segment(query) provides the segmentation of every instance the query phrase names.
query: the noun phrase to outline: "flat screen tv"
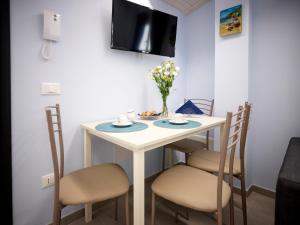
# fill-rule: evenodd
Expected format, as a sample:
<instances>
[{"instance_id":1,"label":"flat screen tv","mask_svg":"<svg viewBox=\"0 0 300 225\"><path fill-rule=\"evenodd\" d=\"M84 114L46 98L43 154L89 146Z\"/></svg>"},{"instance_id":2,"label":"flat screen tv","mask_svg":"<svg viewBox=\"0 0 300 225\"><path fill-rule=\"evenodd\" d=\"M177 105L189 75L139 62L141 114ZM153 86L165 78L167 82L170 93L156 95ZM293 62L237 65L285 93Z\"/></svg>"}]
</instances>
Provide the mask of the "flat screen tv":
<instances>
[{"instance_id":1,"label":"flat screen tv","mask_svg":"<svg viewBox=\"0 0 300 225\"><path fill-rule=\"evenodd\" d=\"M177 17L166 13L155 10L124 0L113 0L111 36L111 48L121 50L138 52L159 55L173 57L175 56L175 50L177 26Z\"/></svg>"}]
</instances>

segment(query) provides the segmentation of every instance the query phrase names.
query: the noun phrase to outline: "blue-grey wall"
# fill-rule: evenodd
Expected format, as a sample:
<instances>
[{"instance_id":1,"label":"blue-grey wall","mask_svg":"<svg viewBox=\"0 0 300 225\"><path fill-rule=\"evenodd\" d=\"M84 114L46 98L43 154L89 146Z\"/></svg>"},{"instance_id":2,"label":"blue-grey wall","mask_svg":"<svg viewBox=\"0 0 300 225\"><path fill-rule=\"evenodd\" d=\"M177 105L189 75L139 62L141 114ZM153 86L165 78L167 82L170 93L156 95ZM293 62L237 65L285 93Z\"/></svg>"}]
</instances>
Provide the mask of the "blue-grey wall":
<instances>
[{"instance_id":1,"label":"blue-grey wall","mask_svg":"<svg viewBox=\"0 0 300 225\"><path fill-rule=\"evenodd\" d=\"M80 127L80 122L102 119L114 118L132 108L139 112L143 110L161 110L161 99L158 90L148 74L150 69L168 58L164 57L120 51L110 49L110 33L112 0L66 0L62 1L56 0L11 0L11 7L12 93L12 115L13 199L14 225L36 225L47 224L51 219L52 210L53 188L41 190L41 176L52 172L52 166L44 107L57 102L61 103L65 149L66 173L83 167L83 136ZM169 99L170 110L182 102L185 94L184 58L181 53L184 48L183 36L184 16L168 5L158 0L148 1L153 7L179 16L178 35L175 61L182 68L182 72L176 81ZM61 14L62 18L62 33L61 40L53 45L54 58L47 62L41 58L40 51L42 43L42 29L43 19L42 14L44 9L49 9ZM109 143L94 139L94 163L113 161L113 147ZM154 151L146 155L146 175L150 175L160 170L161 151ZM40 82L59 82L62 86L62 96L40 96ZM120 162L132 178L132 160ZM71 208L64 210L64 215L78 208Z\"/></svg>"},{"instance_id":2,"label":"blue-grey wall","mask_svg":"<svg viewBox=\"0 0 300 225\"><path fill-rule=\"evenodd\" d=\"M35 225L46 224L51 221L52 201L52 188L41 190L41 176L52 171L50 151L44 110L44 106L58 102L62 105L63 124L66 153L66 172L81 168L83 155L82 132L78 124L84 121L113 118L130 108L134 108L138 111L155 108L159 110L161 106L159 93L148 75L148 70L166 58L162 57L117 51L109 48L110 38L111 0L96 1L70 0L61 1L55 0L11 0L12 93L13 185L14 225ZM300 2L296 0L281 1L277 0L252 0L251 5L250 49L249 100L254 104L249 133L247 171L248 183L274 189L277 176L290 136L300 136L300 94L298 86L300 85L300 47L299 43L300 31ZM181 104L184 97L213 97L214 89L214 41L215 9L213 0L186 17L160 0L140 0L147 2L155 8L178 15L179 21L177 46L175 59L182 70L169 99L170 110ZM54 59L48 62L43 61L39 53L42 43L42 13L44 9L52 9L62 15L62 40L53 46L55 54ZM111 161L113 157L113 147L108 143L94 139L94 163ZM45 81L50 82L60 82L62 86L62 96L40 96L40 83ZM147 155L146 174L151 175L160 169L161 156L159 150ZM131 177L132 161L120 162ZM69 213L78 208L70 208L64 213Z\"/></svg>"},{"instance_id":3,"label":"blue-grey wall","mask_svg":"<svg viewBox=\"0 0 300 225\"><path fill-rule=\"evenodd\" d=\"M286 1L278 0L253 0L251 3L251 12L252 22L250 31L251 35L250 50L250 63L249 90L250 102L253 103L253 112L250 125L250 130L248 142L248 177L251 183L256 184L274 190L278 173L290 138L294 136L300 136L300 41L300 0L290 0Z\"/></svg>"},{"instance_id":4,"label":"blue-grey wall","mask_svg":"<svg viewBox=\"0 0 300 225\"><path fill-rule=\"evenodd\" d=\"M190 14L186 17L185 36L185 40L186 67L186 94L188 98L201 98L214 99L214 80L215 46L215 22L214 5L214 1L209 1L200 8L196 10Z\"/></svg>"}]
</instances>

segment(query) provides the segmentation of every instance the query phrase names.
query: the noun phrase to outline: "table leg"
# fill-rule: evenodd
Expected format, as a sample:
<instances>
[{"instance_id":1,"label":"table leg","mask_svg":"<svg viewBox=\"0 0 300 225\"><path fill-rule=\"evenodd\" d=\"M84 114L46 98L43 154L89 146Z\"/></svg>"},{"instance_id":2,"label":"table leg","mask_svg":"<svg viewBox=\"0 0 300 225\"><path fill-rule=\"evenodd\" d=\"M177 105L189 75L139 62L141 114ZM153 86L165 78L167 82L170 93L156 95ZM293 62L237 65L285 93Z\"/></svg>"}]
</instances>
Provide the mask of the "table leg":
<instances>
[{"instance_id":1,"label":"table leg","mask_svg":"<svg viewBox=\"0 0 300 225\"><path fill-rule=\"evenodd\" d=\"M174 163L174 159L173 155L174 153L173 149L168 149L168 168L171 168L172 167Z\"/></svg>"},{"instance_id":2,"label":"table leg","mask_svg":"<svg viewBox=\"0 0 300 225\"><path fill-rule=\"evenodd\" d=\"M91 139L91 135L85 128L84 133L84 168L91 167L92 165L92 152ZM92 204L85 204L85 222L87 223L92 221Z\"/></svg>"},{"instance_id":3,"label":"table leg","mask_svg":"<svg viewBox=\"0 0 300 225\"><path fill-rule=\"evenodd\" d=\"M134 208L133 221L133 225L144 225L145 205L144 192L145 192L144 188L145 188L144 180L145 176L144 172L145 170L144 166L145 162L145 155L144 151L135 151L133 155L133 181L134 185L133 186Z\"/></svg>"}]
</instances>

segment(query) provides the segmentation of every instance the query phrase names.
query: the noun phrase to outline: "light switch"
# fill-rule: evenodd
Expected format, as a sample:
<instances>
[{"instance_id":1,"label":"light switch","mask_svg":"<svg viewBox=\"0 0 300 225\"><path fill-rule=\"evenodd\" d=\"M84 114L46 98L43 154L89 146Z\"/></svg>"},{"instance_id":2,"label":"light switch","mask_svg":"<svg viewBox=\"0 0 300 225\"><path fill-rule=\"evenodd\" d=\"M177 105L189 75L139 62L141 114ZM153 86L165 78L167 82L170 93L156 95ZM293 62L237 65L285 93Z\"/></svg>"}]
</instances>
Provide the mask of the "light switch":
<instances>
[{"instance_id":1,"label":"light switch","mask_svg":"<svg viewBox=\"0 0 300 225\"><path fill-rule=\"evenodd\" d=\"M61 93L61 87L59 83L45 83L45 82L41 84L41 94L44 95L60 95Z\"/></svg>"}]
</instances>

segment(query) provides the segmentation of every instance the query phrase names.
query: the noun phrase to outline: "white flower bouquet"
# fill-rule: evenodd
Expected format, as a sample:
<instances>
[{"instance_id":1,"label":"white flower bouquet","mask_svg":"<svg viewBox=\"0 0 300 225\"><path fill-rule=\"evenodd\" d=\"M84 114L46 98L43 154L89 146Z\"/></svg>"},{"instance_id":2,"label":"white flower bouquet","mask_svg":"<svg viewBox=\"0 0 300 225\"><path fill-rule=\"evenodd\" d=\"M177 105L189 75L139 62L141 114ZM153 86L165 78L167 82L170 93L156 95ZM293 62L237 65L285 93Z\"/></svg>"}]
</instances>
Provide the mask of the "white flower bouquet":
<instances>
[{"instance_id":1,"label":"white flower bouquet","mask_svg":"<svg viewBox=\"0 0 300 225\"><path fill-rule=\"evenodd\" d=\"M161 63L161 65L156 67L151 70L151 76L152 78L156 83L162 96L163 104L162 112L162 116L168 116L167 100L168 94L169 96L170 88L173 86L173 82L179 73L180 68L176 66L174 62L170 61L165 61Z\"/></svg>"}]
</instances>

